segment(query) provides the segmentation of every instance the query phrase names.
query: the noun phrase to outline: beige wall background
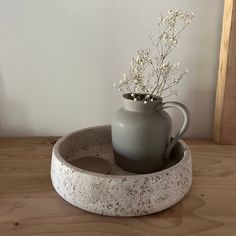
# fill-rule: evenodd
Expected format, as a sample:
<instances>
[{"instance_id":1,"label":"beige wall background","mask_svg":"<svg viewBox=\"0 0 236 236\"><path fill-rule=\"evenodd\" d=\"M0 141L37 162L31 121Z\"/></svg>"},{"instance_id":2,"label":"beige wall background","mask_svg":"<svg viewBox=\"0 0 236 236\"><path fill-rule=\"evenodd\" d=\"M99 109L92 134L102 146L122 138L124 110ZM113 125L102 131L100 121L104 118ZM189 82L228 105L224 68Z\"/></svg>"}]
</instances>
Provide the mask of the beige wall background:
<instances>
[{"instance_id":1,"label":"beige wall background","mask_svg":"<svg viewBox=\"0 0 236 236\"><path fill-rule=\"evenodd\" d=\"M112 113L122 105L121 94L113 90L113 83L121 78L123 73L128 69L130 59L139 48L151 46L148 36L150 30L155 28L159 14L170 9L180 9L194 12L195 16L193 23L186 31L173 57L176 61L180 62L183 69L190 68L189 78L182 82L179 87L180 95L169 99L184 103L190 109L192 117L191 125L186 135L187 137L204 138L211 138L218 63L218 59L223 8L223 0L144 0L13 0L0 0L0 136L7 136L62 135L74 130L84 127L111 123ZM178 129L182 121L181 115L175 111L169 111L173 118L174 132Z\"/></svg>"}]
</instances>

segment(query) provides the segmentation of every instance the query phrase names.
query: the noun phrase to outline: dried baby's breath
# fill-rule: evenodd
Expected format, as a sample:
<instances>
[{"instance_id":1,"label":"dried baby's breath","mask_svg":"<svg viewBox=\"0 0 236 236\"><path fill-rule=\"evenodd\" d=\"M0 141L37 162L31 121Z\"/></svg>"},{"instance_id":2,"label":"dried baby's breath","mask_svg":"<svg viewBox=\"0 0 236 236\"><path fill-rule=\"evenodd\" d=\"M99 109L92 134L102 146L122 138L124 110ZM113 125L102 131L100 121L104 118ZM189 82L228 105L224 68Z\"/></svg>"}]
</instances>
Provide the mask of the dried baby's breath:
<instances>
[{"instance_id":1,"label":"dried baby's breath","mask_svg":"<svg viewBox=\"0 0 236 236\"><path fill-rule=\"evenodd\" d=\"M178 91L173 89L188 73L188 69L181 73L176 73L180 63L173 63L169 60L168 56L177 46L181 34L188 25L190 24L194 14L178 10L169 10L166 16L161 15L159 19L158 28L159 34L150 33L150 39L154 47L154 49L147 48L138 50L135 57L131 58L129 73L123 75L123 79L114 85L116 89L125 93L131 93L131 97L135 100L154 101L153 96L166 97L179 93ZM138 96L138 94L146 94L146 96Z\"/></svg>"}]
</instances>

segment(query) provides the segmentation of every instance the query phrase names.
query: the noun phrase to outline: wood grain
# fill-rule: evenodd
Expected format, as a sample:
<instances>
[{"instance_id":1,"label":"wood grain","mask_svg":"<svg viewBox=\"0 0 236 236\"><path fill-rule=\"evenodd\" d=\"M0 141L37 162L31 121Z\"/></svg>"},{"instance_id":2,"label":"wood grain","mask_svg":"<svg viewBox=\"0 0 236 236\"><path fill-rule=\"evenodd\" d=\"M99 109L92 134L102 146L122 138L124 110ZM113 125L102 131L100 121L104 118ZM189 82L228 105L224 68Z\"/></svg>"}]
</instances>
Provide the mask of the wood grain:
<instances>
[{"instance_id":1,"label":"wood grain","mask_svg":"<svg viewBox=\"0 0 236 236\"><path fill-rule=\"evenodd\" d=\"M216 96L214 127L213 136L215 141L219 144L236 144L236 121L235 123L236 115L236 92L235 94L236 86L236 79L235 81L236 68L236 14L235 10L236 6L236 0L225 0L224 8L223 25L222 31L219 64L218 76Z\"/></svg>"},{"instance_id":2,"label":"wood grain","mask_svg":"<svg viewBox=\"0 0 236 236\"><path fill-rule=\"evenodd\" d=\"M232 236L236 234L236 146L215 145L213 141L201 140L198 144L197 140L187 141L191 146L193 157L193 184L189 193L182 201L173 207L160 213L144 217L128 218L120 218L100 216L83 211L72 206L60 198L53 189L50 179L50 161L52 146L56 139L54 138L37 138L9 139L0 139L0 236L25 236L29 235L46 236L64 235L95 236L125 236L182 235L218 236L222 235Z\"/></svg>"}]
</instances>

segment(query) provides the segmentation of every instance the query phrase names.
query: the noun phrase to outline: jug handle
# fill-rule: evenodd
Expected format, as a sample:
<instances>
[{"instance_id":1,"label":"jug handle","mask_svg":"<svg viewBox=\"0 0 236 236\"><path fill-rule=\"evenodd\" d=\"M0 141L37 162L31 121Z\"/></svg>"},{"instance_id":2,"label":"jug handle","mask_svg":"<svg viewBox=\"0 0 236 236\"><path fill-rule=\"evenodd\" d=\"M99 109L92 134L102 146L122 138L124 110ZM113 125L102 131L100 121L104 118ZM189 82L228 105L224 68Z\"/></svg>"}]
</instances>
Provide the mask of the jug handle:
<instances>
[{"instance_id":1,"label":"jug handle","mask_svg":"<svg viewBox=\"0 0 236 236\"><path fill-rule=\"evenodd\" d=\"M178 102L164 102L166 103L162 103L157 107L157 111L162 110L168 108L176 108L181 111L184 117L184 121L182 126L180 130L176 135L171 141L168 146L165 155L165 159L168 159L173 148L178 141L183 135L186 131L189 125L190 121L190 114L188 108L184 105Z\"/></svg>"}]
</instances>

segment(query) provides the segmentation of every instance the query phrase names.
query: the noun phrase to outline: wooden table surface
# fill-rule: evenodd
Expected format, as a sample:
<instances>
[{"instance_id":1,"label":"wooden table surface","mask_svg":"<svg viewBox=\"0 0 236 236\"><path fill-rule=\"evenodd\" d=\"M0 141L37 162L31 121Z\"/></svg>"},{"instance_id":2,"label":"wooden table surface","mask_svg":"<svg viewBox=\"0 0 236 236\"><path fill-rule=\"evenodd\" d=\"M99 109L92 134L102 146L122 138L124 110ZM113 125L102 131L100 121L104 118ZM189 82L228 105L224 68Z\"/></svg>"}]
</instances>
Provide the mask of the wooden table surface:
<instances>
[{"instance_id":1,"label":"wooden table surface","mask_svg":"<svg viewBox=\"0 0 236 236\"><path fill-rule=\"evenodd\" d=\"M57 138L0 138L0 236L17 235L17 236L38 235L48 235L53 236L57 235L102 236L127 236L180 235L235 236L236 234L236 146L219 146L211 141L192 140L187 142L191 147L193 159L193 183L190 191L184 199L173 207L157 214L142 217L128 218L123 218L109 217L92 214L76 208L66 202L56 194L52 186L50 179L50 159L52 147Z\"/></svg>"}]
</instances>

